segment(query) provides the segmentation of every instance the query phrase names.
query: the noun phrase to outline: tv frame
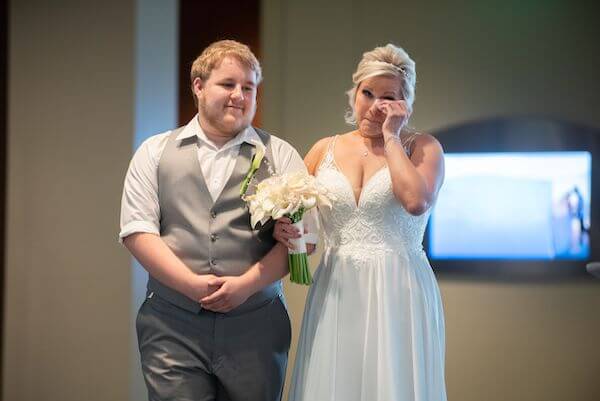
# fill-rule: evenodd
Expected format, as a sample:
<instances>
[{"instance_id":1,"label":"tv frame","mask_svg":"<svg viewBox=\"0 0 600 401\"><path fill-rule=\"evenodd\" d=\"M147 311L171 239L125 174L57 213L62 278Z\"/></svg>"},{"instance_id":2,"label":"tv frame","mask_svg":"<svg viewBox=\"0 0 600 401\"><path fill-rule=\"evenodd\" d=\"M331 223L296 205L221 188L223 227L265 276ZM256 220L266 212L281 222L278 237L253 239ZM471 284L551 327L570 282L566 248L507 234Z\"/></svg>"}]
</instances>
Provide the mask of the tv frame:
<instances>
[{"instance_id":1,"label":"tv frame","mask_svg":"<svg viewBox=\"0 0 600 401\"><path fill-rule=\"evenodd\" d=\"M442 277L468 277L476 279L487 279L517 281L550 281L569 279L594 279L586 270L586 264L600 259L600 128L550 118L521 116L517 117L502 117L462 124L433 132L434 136L440 141L446 153L479 153L528 152L587 151L592 155L591 173L590 232L589 231L590 253L588 260L490 259L464 259L460 258L444 259L432 258L429 254L430 223L427 227L423 244L436 274Z\"/></svg>"}]
</instances>

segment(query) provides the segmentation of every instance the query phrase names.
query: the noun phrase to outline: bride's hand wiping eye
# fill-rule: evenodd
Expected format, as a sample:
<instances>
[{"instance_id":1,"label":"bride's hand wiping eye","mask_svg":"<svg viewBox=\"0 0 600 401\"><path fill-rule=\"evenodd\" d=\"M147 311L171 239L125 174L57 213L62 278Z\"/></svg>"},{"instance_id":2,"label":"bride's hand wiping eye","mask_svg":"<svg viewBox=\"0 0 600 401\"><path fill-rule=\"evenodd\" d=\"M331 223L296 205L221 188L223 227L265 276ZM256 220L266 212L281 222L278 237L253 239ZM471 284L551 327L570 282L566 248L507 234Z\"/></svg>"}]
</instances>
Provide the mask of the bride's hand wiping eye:
<instances>
[{"instance_id":1,"label":"bride's hand wiping eye","mask_svg":"<svg viewBox=\"0 0 600 401\"><path fill-rule=\"evenodd\" d=\"M385 114L385 119L382 125L382 131L385 139L392 136L398 137L402 129L407 122L410 116L412 111L405 100L380 100L377 105L379 111Z\"/></svg>"}]
</instances>

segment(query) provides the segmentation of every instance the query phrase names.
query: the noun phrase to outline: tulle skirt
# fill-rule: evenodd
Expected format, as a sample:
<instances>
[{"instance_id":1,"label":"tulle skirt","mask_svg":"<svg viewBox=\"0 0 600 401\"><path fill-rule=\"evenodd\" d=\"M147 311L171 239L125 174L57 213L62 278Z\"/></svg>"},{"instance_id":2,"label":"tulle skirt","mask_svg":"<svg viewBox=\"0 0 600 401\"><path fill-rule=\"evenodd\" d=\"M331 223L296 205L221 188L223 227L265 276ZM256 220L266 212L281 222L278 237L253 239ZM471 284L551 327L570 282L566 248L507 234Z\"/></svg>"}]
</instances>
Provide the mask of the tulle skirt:
<instances>
[{"instance_id":1,"label":"tulle skirt","mask_svg":"<svg viewBox=\"0 0 600 401\"><path fill-rule=\"evenodd\" d=\"M305 309L289 395L289 401L446 401L444 373L445 341L442 302L434 275L423 251L399 252L346 246L326 249L315 276L315 280L309 292Z\"/></svg>"}]
</instances>

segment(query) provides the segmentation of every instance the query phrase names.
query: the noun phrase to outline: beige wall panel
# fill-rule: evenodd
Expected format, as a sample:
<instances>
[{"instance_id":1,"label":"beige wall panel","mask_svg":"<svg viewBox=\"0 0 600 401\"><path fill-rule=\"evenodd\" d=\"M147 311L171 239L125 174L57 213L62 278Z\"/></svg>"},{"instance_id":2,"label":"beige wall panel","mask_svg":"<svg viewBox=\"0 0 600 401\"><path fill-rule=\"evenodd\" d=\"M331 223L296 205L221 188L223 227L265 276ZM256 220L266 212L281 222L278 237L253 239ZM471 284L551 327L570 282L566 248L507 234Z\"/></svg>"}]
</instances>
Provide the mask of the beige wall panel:
<instances>
[{"instance_id":1,"label":"beige wall panel","mask_svg":"<svg viewBox=\"0 0 600 401\"><path fill-rule=\"evenodd\" d=\"M130 259L116 242L121 186L131 151L133 118L133 2L47 1L11 1L9 41L8 209L5 317L4 400L15 401L41 399L49 401L122 400L128 398L129 372L129 325Z\"/></svg>"}]
</instances>

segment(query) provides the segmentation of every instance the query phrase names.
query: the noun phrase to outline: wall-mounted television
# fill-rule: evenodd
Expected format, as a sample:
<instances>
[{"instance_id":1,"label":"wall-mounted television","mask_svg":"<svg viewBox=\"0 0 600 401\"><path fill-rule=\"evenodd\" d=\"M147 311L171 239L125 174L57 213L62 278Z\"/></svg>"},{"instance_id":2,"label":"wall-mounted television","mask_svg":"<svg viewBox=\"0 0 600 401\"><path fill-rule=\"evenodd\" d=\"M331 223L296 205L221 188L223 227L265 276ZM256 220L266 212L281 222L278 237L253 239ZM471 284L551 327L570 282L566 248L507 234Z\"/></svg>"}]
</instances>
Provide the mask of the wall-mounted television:
<instances>
[{"instance_id":1,"label":"wall-mounted television","mask_svg":"<svg viewBox=\"0 0 600 401\"><path fill-rule=\"evenodd\" d=\"M600 128L551 118L518 116L494 118L455 125L432 132L442 144L445 154L445 181L431 215L423 243L436 273L443 276L466 275L479 279L519 280L524 279L540 280L573 277L591 277L584 268L588 262L600 260Z\"/></svg>"},{"instance_id":2,"label":"wall-mounted television","mask_svg":"<svg viewBox=\"0 0 600 401\"><path fill-rule=\"evenodd\" d=\"M429 256L439 259L527 259L550 260L564 259L585 260L590 256L589 234L590 230L591 170L591 152L553 151L555 152L449 153L445 156L445 182L431 217L429 231Z\"/></svg>"}]
</instances>

